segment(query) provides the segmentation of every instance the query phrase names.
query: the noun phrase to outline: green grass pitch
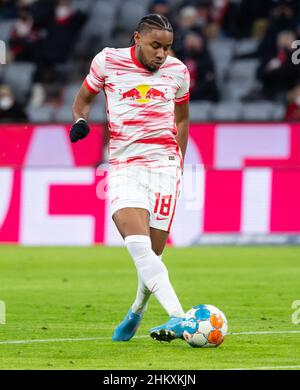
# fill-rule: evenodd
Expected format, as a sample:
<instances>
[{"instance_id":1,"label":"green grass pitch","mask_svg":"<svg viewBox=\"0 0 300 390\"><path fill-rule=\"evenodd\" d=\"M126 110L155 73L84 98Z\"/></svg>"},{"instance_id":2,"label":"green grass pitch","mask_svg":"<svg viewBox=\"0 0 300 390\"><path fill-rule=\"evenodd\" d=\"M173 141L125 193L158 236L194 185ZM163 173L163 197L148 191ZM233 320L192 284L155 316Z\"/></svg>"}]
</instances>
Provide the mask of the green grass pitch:
<instances>
[{"instance_id":1,"label":"green grass pitch","mask_svg":"<svg viewBox=\"0 0 300 390\"><path fill-rule=\"evenodd\" d=\"M194 349L182 340L176 340L171 343L159 343L148 336L147 330L166 321L167 315L153 296L136 337L129 342L115 343L110 340L114 328L126 313L135 296L136 288L136 275L134 266L125 248L94 247L86 248L37 248L10 246L0 246L0 300L6 303L6 325L0 325L0 369L224 369L268 367L273 368L300 368L300 325L292 324L292 302L300 299L300 247L217 247L167 248L164 254L164 260L169 270L171 280L185 310L202 303L212 304L223 310L228 319L230 332L221 347L212 349ZM44 340L30 344L29 340ZM241 332L253 332L258 334L245 334ZM15 340L22 341L18 343L8 343Z\"/></svg>"}]
</instances>

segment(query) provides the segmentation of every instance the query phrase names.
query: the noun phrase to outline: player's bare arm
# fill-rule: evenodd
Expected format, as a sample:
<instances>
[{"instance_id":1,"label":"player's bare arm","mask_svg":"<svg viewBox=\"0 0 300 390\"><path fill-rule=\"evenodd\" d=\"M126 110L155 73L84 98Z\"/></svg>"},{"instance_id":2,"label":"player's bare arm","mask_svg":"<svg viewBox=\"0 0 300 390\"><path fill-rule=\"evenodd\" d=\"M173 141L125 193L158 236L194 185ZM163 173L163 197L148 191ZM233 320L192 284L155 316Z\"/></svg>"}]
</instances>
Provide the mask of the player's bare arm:
<instances>
[{"instance_id":1,"label":"player's bare arm","mask_svg":"<svg viewBox=\"0 0 300 390\"><path fill-rule=\"evenodd\" d=\"M82 118L86 120L88 119L88 115L90 111L91 105L96 96L97 95L89 91L84 83L83 83L79 91L74 100L72 110L74 123L75 122L79 119Z\"/></svg>"},{"instance_id":2,"label":"player's bare arm","mask_svg":"<svg viewBox=\"0 0 300 390\"><path fill-rule=\"evenodd\" d=\"M177 134L176 139L182 153L183 159L183 161L185 156L187 145L188 139L189 117L189 106L188 102L183 104L175 104L175 118L177 129Z\"/></svg>"},{"instance_id":3,"label":"player's bare arm","mask_svg":"<svg viewBox=\"0 0 300 390\"><path fill-rule=\"evenodd\" d=\"M93 101L97 94L90 92L84 83L80 89L73 102L72 111L74 123L70 131L70 138L72 143L76 142L81 139L85 138L89 132L89 128L87 123L88 115L90 111L91 105Z\"/></svg>"}]
</instances>

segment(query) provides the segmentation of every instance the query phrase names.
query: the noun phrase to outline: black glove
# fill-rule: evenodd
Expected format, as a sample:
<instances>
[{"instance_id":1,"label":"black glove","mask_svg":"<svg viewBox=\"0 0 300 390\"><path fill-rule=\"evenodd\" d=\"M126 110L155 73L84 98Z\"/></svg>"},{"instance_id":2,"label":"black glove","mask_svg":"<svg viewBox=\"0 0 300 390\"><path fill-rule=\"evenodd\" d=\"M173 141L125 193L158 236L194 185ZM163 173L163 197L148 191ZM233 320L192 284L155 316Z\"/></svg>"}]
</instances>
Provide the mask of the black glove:
<instances>
[{"instance_id":1,"label":"black glove","mask_svg":"<svg viewBox=\"0 0 300 390\"><path fill-rule=\"evenodd\" d=\"M86 121L83 119L81 119L73 125L70 130L70 141L73 143L77 142L79 140L83 139L88 135L90 130L88 125Z\"/></svg>"}]
</instances>

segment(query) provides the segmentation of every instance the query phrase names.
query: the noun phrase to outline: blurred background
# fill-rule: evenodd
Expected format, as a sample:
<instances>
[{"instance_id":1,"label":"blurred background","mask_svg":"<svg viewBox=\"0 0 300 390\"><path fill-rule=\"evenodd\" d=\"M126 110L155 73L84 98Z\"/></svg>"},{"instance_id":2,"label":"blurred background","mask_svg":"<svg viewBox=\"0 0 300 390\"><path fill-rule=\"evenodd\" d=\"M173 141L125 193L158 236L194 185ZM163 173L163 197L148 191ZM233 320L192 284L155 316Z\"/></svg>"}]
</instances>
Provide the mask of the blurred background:
<instances>
[{"instance_id":1,"label":"blurred background","mask_svg":"<svg viewBox=\"0 0 300 390\"><path fill-rule=\"evenodd\" d=\"M300 70L291 63L292 42L300 37L300 3L294 0L83 0L0 0L0 37L7 45L7 66L1 68L0 76L1 88L0 96L13 95L20 105L13 110L14 120L23 121L26 117L30 122L61 121L70 121L72 100L89 68L90 60L105 47L125 47L130 45L130 38L140 18L150 12L163 14L171 20L175 31L174 54L187 64L191 74L192 120L218 121L249 120L272 121L287 119L299 119L300 114L296 106L300 99ZM92 119L98 121L104 120L104 110L97 109L92 115ZM103 108L104 102L100 94L99 103ZM0 118L5 118L2 107Z\"/></svg>"},{"instance_id":2,"label":"blurred background","mask_svg":"<svg viewBox=\"0 0 300 390\"><path fill-rule=\"evenodd\" d=\"M175 34L172 54L182 60L188 67L191 75L191 124L187 163L205 165L198 187L193 191L192 184L186 184L187 192L194 193L197 202L204 201L204 206L194 213L195 205L189 207L187 199L182 199L179 203L170 242L176 245L189 245L195 243L254 242L299 243L300 221L299 197L300 192L300 66L292 63L293 42L300 38L300 2L294 0L9 0L0 0L0 39L6 43L6 64L0 67L0 241L33 244L89 245L95 243L121 244L120 240L111 224L108 207L105 200L94 200L95 189L99 183L99 175L95 174L95 167L106 161L106 147L108 140L104 96L99 93L90 114L92 129L90 137L82 144L69 145L68 132L72 119L72 101L88 71L92 58L105 47L130 47L130 38L141 17L148 13L157 13L167 16L173 25ZM76 204L74 193L90 202L88 207Z\"/></svg>"}]
</instances>

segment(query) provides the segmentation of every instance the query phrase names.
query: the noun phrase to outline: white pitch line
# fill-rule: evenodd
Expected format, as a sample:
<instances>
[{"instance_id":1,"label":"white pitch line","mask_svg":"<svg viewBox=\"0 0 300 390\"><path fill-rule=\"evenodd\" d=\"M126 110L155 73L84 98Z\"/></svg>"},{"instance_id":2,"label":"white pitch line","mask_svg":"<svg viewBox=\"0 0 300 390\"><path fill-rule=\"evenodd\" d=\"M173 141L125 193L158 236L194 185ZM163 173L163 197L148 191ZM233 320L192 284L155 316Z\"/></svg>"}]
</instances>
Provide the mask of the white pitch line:
<instances>
[{"instance_id":1,"label":"white pitch line","mask_svg":"<svg viewBox=\"0 0 300 390\"><path fill-rule=\"evenodd\" d=\"M62 338L42 339L22 340L14 340L0 341L0 345L17 344L23 344L40 343L61 342L67 342L88 341L106 341L110 340L111 342L111 337L92 337L90 338ZM139 336L136 336L135 339L146 338L150 337L147 335L143 335Z\"/></svg>"},{"instance_id":2,"label":"white pitch line","mask_svg":"<svg viewBox=\"0 0 300 390\"><path fill-rule=\"evenodd\" d=\"M21 344L41 343L62 342L66 342L89 341L111 341L111 337L92 337L88 338L60 338L44 339L22 340L12 340L0 341L0 345ZM261 335L270 334L268 335L275 334L300 334L300 330L285 330L287 331L281 330L283 331L260 331L254 332L248 331L250 332L236 332L230 333L227 335ZM150 335L140 335L135 337L135 339L139 339L148 338Z\"/></svg>"},{"instance_id":3,"label":"white pitch line","mask_svg":"<svg viewBox=\"0 0 300 390\"><path fill-rule=\"evenodd\" d=\"M281 330L283 331L257 331L241 332L237 332L229 333L229 335L257 335L274 334L288 334L286 333L295 334L300 334L300 330L285 330L287 331Z\"/></svg>"}]
</instances>

